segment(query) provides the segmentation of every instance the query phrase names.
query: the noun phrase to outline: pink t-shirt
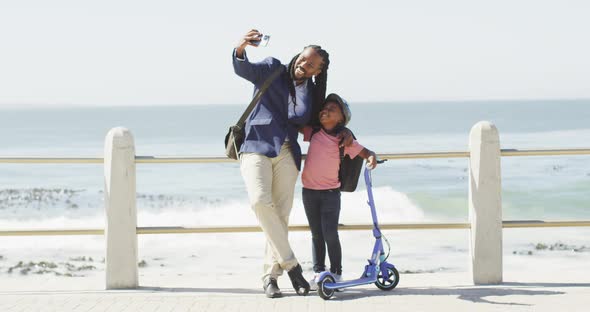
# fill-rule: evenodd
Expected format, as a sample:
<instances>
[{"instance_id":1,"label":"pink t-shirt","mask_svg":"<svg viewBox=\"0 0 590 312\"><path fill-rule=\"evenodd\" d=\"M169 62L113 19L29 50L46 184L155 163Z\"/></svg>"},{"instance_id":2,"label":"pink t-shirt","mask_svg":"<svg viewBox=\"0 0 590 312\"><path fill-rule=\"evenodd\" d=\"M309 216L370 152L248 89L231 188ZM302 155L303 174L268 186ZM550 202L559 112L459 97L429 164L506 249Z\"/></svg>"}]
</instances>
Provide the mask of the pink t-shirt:
<instances>
[{"instance_id":1,"label":"pink t-shirt","mask_svg":"<svg viewBox=\"0 0 590 312\"><path fill-rule=\"evenodd\" d=\"M339 139L326 133L323 129L312 135L313 129L310 127L305 127L303 131L304 137L304 141L308 142L311 139L302 175L302 183L304 188L315 190L325 190L339 188L340 184L338 177L338 173L340 165L339 144ZM355 157L365 148L354 140L352 145L344 148L344 153L349 155L352 159Z\"/></svg>"}]
</instances>

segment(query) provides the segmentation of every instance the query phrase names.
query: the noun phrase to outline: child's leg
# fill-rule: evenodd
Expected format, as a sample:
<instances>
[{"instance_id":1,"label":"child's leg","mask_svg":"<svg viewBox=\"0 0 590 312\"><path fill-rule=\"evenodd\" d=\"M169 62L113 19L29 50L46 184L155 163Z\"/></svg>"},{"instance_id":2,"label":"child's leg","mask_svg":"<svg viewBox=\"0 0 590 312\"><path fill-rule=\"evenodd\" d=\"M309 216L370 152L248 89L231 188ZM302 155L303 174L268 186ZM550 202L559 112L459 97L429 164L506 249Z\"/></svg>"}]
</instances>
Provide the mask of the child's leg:
<instances>
[{"instance_id":1,"label":"child's leg","mask_svg":"<svg viewBox=\"0 0 590 312\"><path fill-rule=\"evenodd\" d=\"M324 194L321 209L321 220L323 234L327 247L331 266L330 271L335 274L342 275L342 254L340 240L339 242L338 227L339 215L341 207L340 192L339 190L334 190L332 191L326 191Z\"/></svg>"},{"instance_id":2,"label":"child's leg","mask_svg":"<svg viewBox=\"0 0 590 312\"><path fill-rule=\"evenodd\" d=\"M325 259L326 249L322 229L320 209L321 205L321 191L317 191L303 188L302 195L305 211L311 231L312 235L313 270L317 273L320 272L325 271Z\"/></svg>"}]
</instances>

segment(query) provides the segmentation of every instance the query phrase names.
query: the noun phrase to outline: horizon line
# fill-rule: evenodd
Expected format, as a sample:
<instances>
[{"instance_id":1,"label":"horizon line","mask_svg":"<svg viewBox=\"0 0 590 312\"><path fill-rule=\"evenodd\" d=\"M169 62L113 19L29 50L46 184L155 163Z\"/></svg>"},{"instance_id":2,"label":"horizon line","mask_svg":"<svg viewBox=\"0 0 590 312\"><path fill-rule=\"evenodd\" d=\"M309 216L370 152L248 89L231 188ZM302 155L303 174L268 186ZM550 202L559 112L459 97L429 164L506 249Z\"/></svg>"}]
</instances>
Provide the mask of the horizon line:
<instances>
[{"instance_id":1,"label":"horizon line","mask_svg":"<svg viewBox=\"0 0 590 312\"><path fill-rule=\"evenodd\" d=\"M240 103L179 103L165 104L161 103L155 104L114 104L110 103L104 104L86 103L82 104L62 103L30 103L10 104L0 103L0 109L39 108L85 108L118 107L162 107L171 106L175 107L192 106L228 106L247 105ZM500 98L478 99L423 99L389 100L369 101L371 100L355 101L355 103L370 104L399 104L422 103L460 103L471 102L475 103L504 102L532 102L537 101L541 102L560 101L590 101L590 97L584 98L584 97L579 98Z\"/></svg>"}]
</instances>

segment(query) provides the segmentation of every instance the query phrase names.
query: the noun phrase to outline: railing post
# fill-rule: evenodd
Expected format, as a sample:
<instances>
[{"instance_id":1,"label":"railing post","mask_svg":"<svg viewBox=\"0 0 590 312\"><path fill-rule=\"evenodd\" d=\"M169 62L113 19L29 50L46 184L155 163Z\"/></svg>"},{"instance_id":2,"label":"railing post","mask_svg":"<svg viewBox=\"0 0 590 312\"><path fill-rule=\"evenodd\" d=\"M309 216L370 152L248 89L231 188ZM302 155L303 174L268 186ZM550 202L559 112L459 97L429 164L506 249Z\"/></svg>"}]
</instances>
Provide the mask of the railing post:
<instances>
[{"instance_id":1,"label":"railing post","mask_svg":"<svg viewBox=\"0 0 590 312\"><path fill-rule=\"evenodd\" d=\"M138 257L136 228L137 224L136 199L136 175L134 138L127 128L117 127L109 131L105 140L104 170L105 180L105 201L106 223L105 230L106 252L105 262L106 282L106 289L119 289L138 288L138 274L137 261Z\"/></svg>"},{"instance_id":2,"label":"railing post","mask_svg":"<svg viewBox=\"0 0 590 312\"><path fill-rule=\"evenodd\" d=\"M472 276L474 284L497 284L502 283L502 223L501 190L500 147L498 130L492 123L485 121L480 121L471 128L469 143L470 150L469 171L470 178L469 191L469 216L471 224L470 247Z\"/></svg>"}]
</instances>

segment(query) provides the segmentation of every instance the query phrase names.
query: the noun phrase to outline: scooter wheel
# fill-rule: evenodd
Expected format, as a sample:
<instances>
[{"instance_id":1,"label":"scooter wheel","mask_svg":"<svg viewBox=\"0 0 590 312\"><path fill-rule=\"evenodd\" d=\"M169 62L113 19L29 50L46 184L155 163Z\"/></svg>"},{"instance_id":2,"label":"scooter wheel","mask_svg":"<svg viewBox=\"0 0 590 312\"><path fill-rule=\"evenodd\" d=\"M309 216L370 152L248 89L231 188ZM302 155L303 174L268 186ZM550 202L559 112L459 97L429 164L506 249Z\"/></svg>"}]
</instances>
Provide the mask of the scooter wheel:
<instances>
[{"instance_id":1,"label":"scooter wheel","mask_svg":"<svg viewBox=\"0 0 590 312\"><path fill-rule=\"evenodd\" d=\"M380 271L377 280L375 284L379 289L384 290L391 290L395 288L398 284L399 282L399 277L400 277L398 272L397 269L393 268L388 268L388 276L384 277Z\"/></svg>"},{"instance_id":2,"label":"scooter wheel","mask_svg":"<svg viewBox=\"0 0 590 312\"><path fill-rule=\"evenodd\" d=\"M333 277L329 275L328 275L319 281L318 286L318 294L322 299L327 300L331 298L334 294L335 290L333 289L329 289L325 288L325 283L334 283L335 281Z\"/></svg>"}]
</instances>

